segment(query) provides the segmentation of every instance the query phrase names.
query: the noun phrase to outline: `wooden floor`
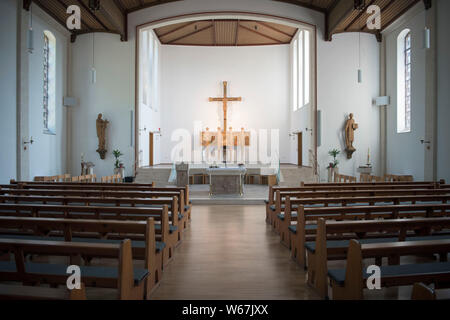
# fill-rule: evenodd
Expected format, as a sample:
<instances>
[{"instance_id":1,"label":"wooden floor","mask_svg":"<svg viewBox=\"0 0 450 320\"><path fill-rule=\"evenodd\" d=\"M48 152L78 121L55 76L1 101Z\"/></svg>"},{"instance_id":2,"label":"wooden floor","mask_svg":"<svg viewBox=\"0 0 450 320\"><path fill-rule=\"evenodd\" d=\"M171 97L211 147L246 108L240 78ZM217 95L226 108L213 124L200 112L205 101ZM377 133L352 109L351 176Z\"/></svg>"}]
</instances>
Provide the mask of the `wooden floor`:
<instances>
[{"instance_id":1,"label":"wooden floor","mask_svg":"<svg viewBox=\"0 0 450 320\"><path fill-rule=\"evenodd\" d=\"M184 241L177 250L175 257L165 271L161 286L152 294L152 299L158 300L175 299L249 299L267 300L286 299L318 299L316 295L305 283L306 276L304 270L296 265L289 257L289 251L280 244L279 238L265 222L265 206L194 206L192 213L192 224L185 233Z\"/></svg>"}]
</instances>

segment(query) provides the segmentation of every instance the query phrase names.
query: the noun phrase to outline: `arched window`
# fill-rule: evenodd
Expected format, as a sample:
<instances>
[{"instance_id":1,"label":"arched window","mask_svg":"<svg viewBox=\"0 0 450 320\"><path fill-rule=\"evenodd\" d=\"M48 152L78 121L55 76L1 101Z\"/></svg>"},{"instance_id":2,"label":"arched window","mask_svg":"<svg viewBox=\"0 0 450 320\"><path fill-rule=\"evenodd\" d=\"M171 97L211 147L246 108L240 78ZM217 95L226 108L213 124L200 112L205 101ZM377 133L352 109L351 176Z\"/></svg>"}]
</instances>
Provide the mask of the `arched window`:
<instances>
[{"instance_id":1,"label":"arched window","mask_svg":"<svg viewBox=\"0 0 450 320\"><path fill-rule=\"evenodd\" d=\"M44 72L43 79L43 114L44 134L56 134L56 60L56 39L52 33L48 31L44 31L44 49L43 56L44 54L43 68Z\"/></svg>"},{"instance_id":2,"label":"arched window","mask_svg":"<svg viewBox=\"0 0 450 320\"><path fill-rule=\"evenodd\" d=\"M405 29L400 34L397 41L397 118L397 133L404 133L411 132L411 65L412 67L411 52L412 45L411 38L411 33L409 29Z\"/></svg>"}]
</instances>

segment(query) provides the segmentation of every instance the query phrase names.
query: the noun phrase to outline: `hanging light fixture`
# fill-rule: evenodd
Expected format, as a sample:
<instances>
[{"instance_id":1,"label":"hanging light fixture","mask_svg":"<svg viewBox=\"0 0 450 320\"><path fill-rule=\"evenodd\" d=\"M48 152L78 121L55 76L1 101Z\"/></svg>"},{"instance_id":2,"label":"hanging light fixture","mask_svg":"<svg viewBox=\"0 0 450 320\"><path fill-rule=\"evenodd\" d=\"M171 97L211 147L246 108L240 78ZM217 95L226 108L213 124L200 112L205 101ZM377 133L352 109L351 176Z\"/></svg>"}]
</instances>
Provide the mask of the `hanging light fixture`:
<instances>
[{"instance_id":1,"label":"hanging light fixture","mask_svg":"<svg viewBox=\"0 0 450 320\"><path fill-rule=\"evenodd\" d=\"M95 34L93 31L92 36L92 62L91 73L90 78L91 76L91 83L94 84L96 83L96 77L95 58ZM88 0L88 5L90 10L94 11L94 16L96 11L100 10L100 0Z\"/></svg>"},{"instance_id":2,"label":"hanging light fixture","mask_svg":"<svg viewBox=\"0 0 450 320\"><path fill-rule=\"evenodd\" d=\"M424 30L424 36L423 45L424 49L430 49L431 47L431 33L430 29L426 26Z\"/></svg>"},{"instance_id":3,"label":"hanging light fixture","mask_svg":"<svg viewBox=\"0 0 450 320\"><path fill-rule=\"evenodd\" d=\"M426 49L430 49L431 47L431 31L429 27L428 26L428 14L427 16L428 10L426 10L425 15L425 27L423 33L423 48Z\"/></svg>"},{"instance_id":4,"label":"hanging light fixture","mask_svg":"<svg viewBox=\"0 0 450 320\"><path fill-rule=\"evenodd\" d=\"M91 83L94 84L96 83L96 77L95 60L95 33L92 33L92 46L93 50L92 53L92 59L91 76Z\"/></svg>"},{"instance_id":5,"label":"hanging light fixture","mask_svg":"<svg viewBox=\"0 0 450 320\"><path fill-rule=\"evenodd\" d=\"M31 5L30 8L30 15L28 32L27 43L27 51L31 54L33 53L34 49L34 35L33 28L32 11L33 5Z\"/></svg>"},{"instance_id":6,"label":"hanging light fixture","mask_svg":"<svg viewBox=\"0 0 450 320\"><path fill-rule=\"evenodd\" d=\"M359 46L358 59L358 74L357 72L358 78L358 83L362 83L362 77L361 60L361 32L359 32L359 41L358 48Z\"/></svg>"},{"instance_id":7,"label":"hanging light fixture","mask_svg":"<svg viewBox=\"0 0 450 320\"><path fill-rule=\"evenodd\" d=\"M361 58L361 23L359 23L358 42L358 66L357 75L358 83L362 84L362 77ZM365 10L365 1L363 0L359 0L361 1L355 1L355 9L360 10L361 12ZM359 15L362 16L362 15L363 14Z\"/></svg>"}]
</instances>

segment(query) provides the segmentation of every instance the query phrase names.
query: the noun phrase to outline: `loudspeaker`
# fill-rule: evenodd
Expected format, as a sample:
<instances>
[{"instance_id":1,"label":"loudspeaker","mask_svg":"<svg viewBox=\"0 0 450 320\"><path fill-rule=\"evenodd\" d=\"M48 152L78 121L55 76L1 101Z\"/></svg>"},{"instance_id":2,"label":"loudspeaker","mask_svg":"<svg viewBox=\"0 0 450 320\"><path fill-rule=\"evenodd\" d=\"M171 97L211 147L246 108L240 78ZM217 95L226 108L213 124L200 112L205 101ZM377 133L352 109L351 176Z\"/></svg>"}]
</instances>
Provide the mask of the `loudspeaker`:
<instances>
[{"instance_id":1,"label":"loudspeaker","mask_svg":"<svg viewBox=\"0 0 450 320\"><path fill-rule=\"evenodd\" d=\"M378 97L374 99L374 104L377 106L386 106L390 104L390 97L388 96L381 96L383 97Z\"/></svg>"},{"instance_id":2,"label":"loudspeaker","mask_svg":"<svg viewBox=\"0 0 450 320\"><path fill-rule=\"evenodd\" d=\"M77 99L73 97L64 97L63 100L63 105L68 107L71 106L77 106L78 102L77 104Z\"/></svg>"}]
</instances>

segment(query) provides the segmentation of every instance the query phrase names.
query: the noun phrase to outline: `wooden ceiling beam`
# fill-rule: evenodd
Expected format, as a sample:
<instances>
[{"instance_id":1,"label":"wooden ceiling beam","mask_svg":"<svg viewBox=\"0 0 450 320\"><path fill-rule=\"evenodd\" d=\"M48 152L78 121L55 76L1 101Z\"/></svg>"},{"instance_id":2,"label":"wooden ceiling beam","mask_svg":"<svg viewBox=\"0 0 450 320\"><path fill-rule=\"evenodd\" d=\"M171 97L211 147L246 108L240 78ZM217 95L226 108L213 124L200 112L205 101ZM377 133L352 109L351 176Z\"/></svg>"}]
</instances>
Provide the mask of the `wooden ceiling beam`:
<instances>
[{"instance_id":1,"label":"wooden ceiling beam","mask_svg":"<svg viewBox=\"0 0 450 320\"><path fill-rule=\"evenodd\" d=\"M158 35L159 38L162 38L167 36L178 31L188 27L195 24L199 22L200 21L192 21L192 22L185 24L175 28L175 29L168 31L162 34Z\"/></svg>"},{"instance_id":2,"label":"wooden ceiling beam","mask_svg":"<svg viewBox=\"0 0 450 320\"><path fill-rule=\"evenodd\" d=\"M216 24L215 20L210 21L212 22L213 26L212 32L213 34L213 45L216 46L217 46L216 28Z\"/></svg>"},{"instance_id":3,"label":"wooden ceiling beam","mask_svg":"<svg viewBox=\"0 0 450 320\"><path fill-rule=\"evenodd\" d=\"M274 31L282 34L288 37L292 38L294 36L279 29L264 22L260 21L255 21L257 22L255 23L263 26Z\"/></svg>"},{"instance_id":4,"label":"wooden ceiling beam","mask_svg":"<svg viewBox=\"0 0 450 320\"><path fill-rule=\"evenodd\" d=\"M361 10L359 14L344 28L344 31L348 31L350 27L360 19L362 15L366 12L368 7L372 5L376 0L371 0L364 8L364 10Z\"/></svg>"},{"instance_id":5,"label":"wooden ceiling beam","mask_svg":"<svg viewBox=\"0 0 450 320\"><path fill-rule=\"evenodd\" d=\"M171 44L175 42L183 39L198 33L209 29L214 27L213 26L211 23L211 25L201 28L195 31L189 33L185 35L179 37L168 42L167 44Z\"/></svg>"},{"instance_id":6,"label":"wooden ceiling beam","mask_svg":"<svg viewBox=\"0 0 450 320\"><path fill-rule=\"evenodd\" d=\"M314 5L313 6L313 1L310 1L309 3L301 1L295 0L272 0L274 1L288 3L292 4L309 9L323 13L327 13L327 9L325 8Z\"/></svg>"},{"instance_id":7,"label":"wooden ceiling beam","mask_svg":"<svg viewBox=\"0 0 450 320\"><path fill-rule=\"evenodd\" d=\"M326 14L326 19L325 26L326 24L325 39L327 41L332 41L332 35L337 32L337 28L342 22L350 17L354 13L355 9L355 0L341 0L336 3L334 7Z\"/></svg>"},{"instance_id":8,"label":"wooden ceiling beam","mask_svg":"<svg viewBox=\"0 0 450 320\"><path fill-rule=\"evenodd\" d=\"M238 46L239 34L239 23L240 23L238 19L236 22L236 26L235 41L235 46Z\"/></svg>"},{"instance_id":9,"label":"wooden ceiling beam","mask_svg":"<svg viewBox=\"0 0 450 320\"><path fill-rule=\"evenodd\" d=\"M35 1L30 1L30 5L29 3L28 9L28 11L31 5L31 2L33 2L57 22L66 28L67 28L66 21L65 21L61 19L54 13L42 3L38 0L33 0Z\"/></svg>"},{"instance_id":10,"label":"wooden ceiling beam","mask_svg":"<svg viewBox=\"0 0 450 320\"><path fill-rule=\"evenodd\" d=\"M121 37L121 41L127 41L127 15L123 13L118 5L113 1L102 1L101 4L100 11L109 23L117 30Z\"/></svg>"},{"instance_id":11,"label":"wooden ceiling beam","mask_svg":"<svg viewBox=\"0 0 450 320\"><path fill-rule=\"evenodd\" d=\"M97 16L82 0L77 0L77 1L80 5L83 8L88 12L91 17L105 29L105 31L111 31Z\"/></svg>"},{"instance_id":12,"label":"wooden ceiling beam","mask_svg":"<svg viewBox=\"0 0 450 320\"><path fill-rule=\"evenodd\" d=\"M404 14L415 5L422 0L413 0L412 3L396 14L393 19L392 18L389 22L382 26L382 30L380 31L384 31L387 28Z\"/></svg>"},{"instance_id":13,"label":"wooden ceiling beam","mask_svg":"<svg viewBox=\"0 0 450 320\"><path fill-rule=\"evenodd\" d=\"M273 41L280 44L283 44L284 42L280 40L264 34L255 30L251 28L249 28L240 24L237 26L239 27L254 33L265 38Z\"/></svg>"},{"instance_id":14,"label":"wooden ceiling beam","mask_svg":"<svg viewBox=\"0 0 450 320\"><path fill-rule=\"evenodd\" d=\"M139 6L134 7L127 10L126 11L127 14L137 11L147 8L159 5L177 1L181 1L179 0L159 0L148 3L144 3L141 1Z\"/></svg>"}]
</instances>

